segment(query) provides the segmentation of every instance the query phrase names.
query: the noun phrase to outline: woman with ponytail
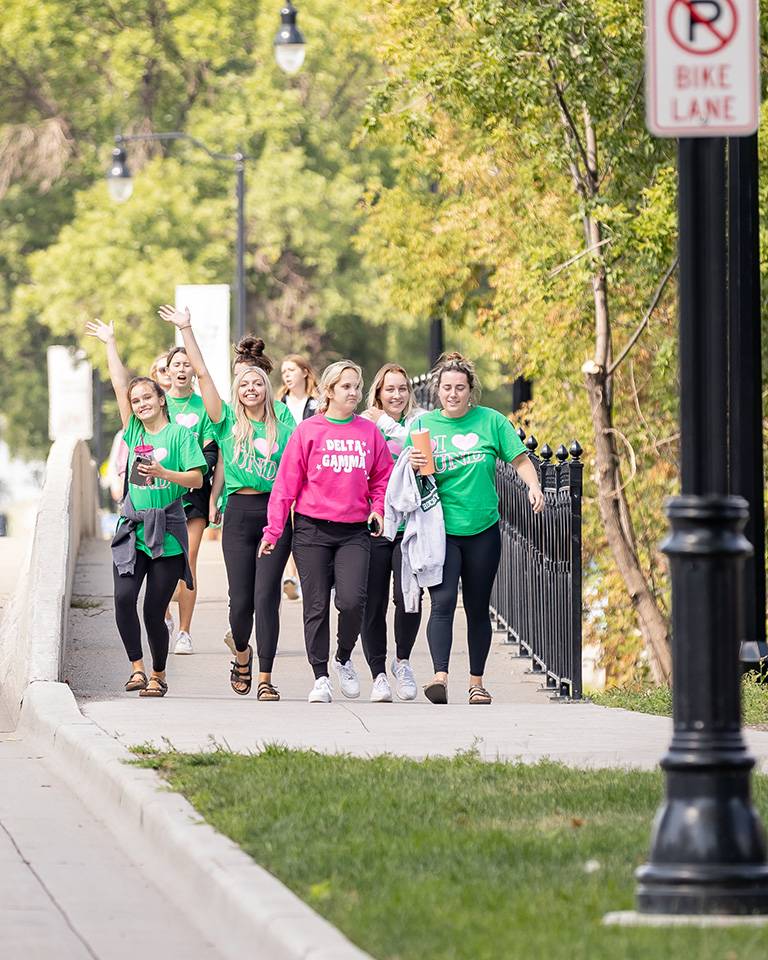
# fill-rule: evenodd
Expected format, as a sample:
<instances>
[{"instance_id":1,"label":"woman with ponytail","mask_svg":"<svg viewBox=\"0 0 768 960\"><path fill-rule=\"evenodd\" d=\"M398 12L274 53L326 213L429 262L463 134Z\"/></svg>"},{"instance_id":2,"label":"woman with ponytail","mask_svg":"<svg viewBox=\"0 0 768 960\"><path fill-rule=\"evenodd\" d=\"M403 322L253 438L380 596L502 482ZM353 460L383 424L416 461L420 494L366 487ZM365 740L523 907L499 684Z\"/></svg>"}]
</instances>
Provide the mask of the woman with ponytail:
<instances>
[{"instance_id":1,"label":"woman with ponytail","mask_svg":"<svg viewBox=\"0 0 768 960\"><path fill-rule=\"evenodd\" d=\"M483 685L483 675L492 637L489 609L490 594L500 560L499 503L495 485L496 464L499 459L511 464L529 488L529 501L535 514L544 508L544 498L535 469L509 420L498 411L478 405L480 386L473 364L459 353L443 354L432 372L440 408L422 416L419 423L430 431L435 467L435 480L442 505L446 535L446 551L441 585L430 587L431 605L427 636L435 672L434 678L423 690L432 703L447 704L447 686L453 622L461 578L469 649L469 704L490 704L493 698ZM410 457L414 471L426 465L427 455L411 447Z\"/></svg>"},{"instance_id":2,"label":"woman with ponytail","mask_svg":"<svg viewBox=\"0 0 768 960\"><path fill-rule=\"evenodd\" d=\"M222 455L224 483L228 499L223 526L222 546L229 585L229 617L235 652L229 681L235 693L245 695L251 691L253 651L248 641L255 624L259 672L257 696L260 701L277 701L281 696L271 680L279 634L279 610L282 567L258 559L257 551L267 519L267 507L278 466L292 429L277 418L268 373L272 363L263 353L264 343L254 337L248 345L248 356L260 362L241 365L233 382L231 404L222 400L207 369L193 332L189 310L182 312L167 304L159 310L160 317L180 330L189 357L198 379L204 404L213 426ZM275 552L284 564L290 552L292 526L288 524L275 546Z\"/></svg>"}]
</instances>

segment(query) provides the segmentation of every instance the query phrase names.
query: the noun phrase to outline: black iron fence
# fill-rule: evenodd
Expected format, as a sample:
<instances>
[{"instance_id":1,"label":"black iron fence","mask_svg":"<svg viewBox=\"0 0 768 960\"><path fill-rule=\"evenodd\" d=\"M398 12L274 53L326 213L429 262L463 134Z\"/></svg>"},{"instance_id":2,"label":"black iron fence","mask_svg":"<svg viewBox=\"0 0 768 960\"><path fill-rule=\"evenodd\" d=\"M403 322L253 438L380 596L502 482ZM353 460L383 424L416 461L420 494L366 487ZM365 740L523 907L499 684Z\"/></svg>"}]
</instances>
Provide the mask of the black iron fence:
<instances>
[{"instance_id":1,"label":"black iron fence","mask_svg":"<svg viewBox=\"0 0 768 960\"><path fill-rule=\"evenodd\" d=\"M581 557L582 449L575 439L567 450L562 444L555 453L545 444L537 454L538 441L518 429L519 434L538 473L546 502L544 512L534 516L529 503L527 487L510 464L498 462L497 471L502 548L500 565L491 596L491 614L497 630L505 631L510 642L519 645L521 655L531 658L533 672L540 674L545 687L563 699L580 699L582 695L582 570ZM418 405L430 410L436 405L432 381L425 374L411 380Z\"/></svg>"},{"instance_id":2,"label":"black iron fence","mask_svg":"<svg viewBox=\"0 0 768 960\"><path fill-rule=\"evenodd\" d=\"M529 457L538 471L546 503L543 513L534 515L530 507L527 488L511 465L501 462L497 464L497 487L500 503L502 550L500 566L491 596L491 612L498 629L505 630L511 641L520 644L520 654L531 657L533 673L540 673L545 687L562 698L580 699L582 695L582 585L581 548L582 449L575 440L567 451L562 444L554 454L546 443L537 456L537 440L517 430L527 447Z\"/></svg>"}]
</instances>

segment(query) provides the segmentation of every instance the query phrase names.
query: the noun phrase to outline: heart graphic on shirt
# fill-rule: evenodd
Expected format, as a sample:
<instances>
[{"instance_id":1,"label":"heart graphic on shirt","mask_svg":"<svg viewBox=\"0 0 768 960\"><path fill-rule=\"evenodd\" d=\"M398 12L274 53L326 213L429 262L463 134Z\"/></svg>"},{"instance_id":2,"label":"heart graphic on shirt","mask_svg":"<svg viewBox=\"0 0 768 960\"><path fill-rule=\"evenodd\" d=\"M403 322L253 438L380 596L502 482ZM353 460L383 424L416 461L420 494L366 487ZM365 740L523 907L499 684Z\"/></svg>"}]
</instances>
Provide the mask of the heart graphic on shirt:
<instances>
[{"instance_id":1,"label":"heart graphic on shirt","mask_svg":"<svg viewBox=\"0 0 768 960\"><path fill-rule=\"evenodd\" d=\"M256 438L254 441L254 447L264 458L268 458L269 455L267 451L267 441L263 438ZM279 449L277 443L275 442L272 448L272 455Z\"/></svg>"},{"instance_id":2,"label":"heart graphic on shirt","mask_svg":"<svg viewBox=\"0 0 768 960\"><path fill-rule=\"evenodd\" d=\"M168 452L166 448L155 448L153 451L153 458L158 462L160 462L167 456Z\"/></svg>"},{"instance_id":3,"label":"heart graphic on shirt","mask_svg":"<svg viewBox=\"0 0 768 960\"><path fill-rule=\"evenodd\" d=\"M194 413L185 414L180 413L175 416L176 423L185 427L191 428L199 422L199 416Z\"/></svg>"},{"instance_id":4,"label":"heart graphic on shirt","mask_svg":"<svg viewBox=\"0 0 768 960\"><path fill-rule=\"evenodd\" d=\"M473 432L465 435L459 434L453 436L452 441L453 445L460 450L465 452L470 450L478 444L480 437L475 433Z\"/></svg>"}]
</instances>

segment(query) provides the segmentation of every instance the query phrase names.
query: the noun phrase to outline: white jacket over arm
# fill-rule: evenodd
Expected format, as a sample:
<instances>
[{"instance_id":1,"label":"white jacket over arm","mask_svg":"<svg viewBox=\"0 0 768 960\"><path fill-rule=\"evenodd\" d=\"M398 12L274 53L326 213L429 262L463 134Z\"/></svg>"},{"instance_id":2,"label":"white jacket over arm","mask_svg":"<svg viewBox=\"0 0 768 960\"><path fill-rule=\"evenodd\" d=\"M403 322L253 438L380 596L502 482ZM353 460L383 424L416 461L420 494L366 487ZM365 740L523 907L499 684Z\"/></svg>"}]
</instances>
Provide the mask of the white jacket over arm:
<instances>
[{"instance_id":1,"label":"white jacket over arm","mask_svg":"<svg viewBox=\"0 0 768 960\"><path fill-rule=\"evenodd\" d=\"M400 455L390 477L385 497L384 536L394 541L400 527L405 524L402 546L402 588L406 612L418 612L421 588L435 586L442 582L446 540L442 508L433 477L417 477L411 466L409 450L405 450Z\"/></svg>"}]
</instances>

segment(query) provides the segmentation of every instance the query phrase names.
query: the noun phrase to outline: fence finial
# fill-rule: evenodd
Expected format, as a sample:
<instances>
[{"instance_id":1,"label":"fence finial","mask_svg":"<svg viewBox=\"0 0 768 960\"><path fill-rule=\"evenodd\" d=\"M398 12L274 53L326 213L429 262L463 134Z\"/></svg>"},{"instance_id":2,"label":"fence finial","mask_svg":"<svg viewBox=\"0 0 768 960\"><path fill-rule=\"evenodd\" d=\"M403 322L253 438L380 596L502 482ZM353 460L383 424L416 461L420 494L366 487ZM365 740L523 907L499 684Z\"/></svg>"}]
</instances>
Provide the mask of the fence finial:
<instances>
[{"instance_id":1,"label":"fence finial","mask_svg":"<svg viewBox=\"0 0 768 960\"><path fill-rule=\"evenodd\" d=\"M549 445L545 443L540 452L541 459L548 463L552 460L553 452Z\"/></svg>"},{"instance_id":2,"label":"fence finial","mask_svg":"<svg viewBox=\"0 0 768 960\"><path fill-rule=\"evenodd\" d=\"M535 453L536 449L538 446L538 442L535 436L532 433L524 442L526 447L531 453Z\"/></svg>"},{"instance_id":3,"label":"fence finial","mask_svg":"<svg viewBox=\"0 0 768 960\"><path fill-rule=\"evenodd\" d=\"M579 460L583 452L583 451L578 441L574 439L571 444L569 448L570 456L575 460Z\"/></svg>"},{"instance_id":4,"label":"fence finial","mask_svg":"<svg viewBox=\"0 0 768 960\"><path fill-rule=\"evenodd\" d=\"M568 452L563 444L560 444L557 449L555 455L558 461L562 463L566 461L568 457Z\"/></svg>"}]
</instances>

